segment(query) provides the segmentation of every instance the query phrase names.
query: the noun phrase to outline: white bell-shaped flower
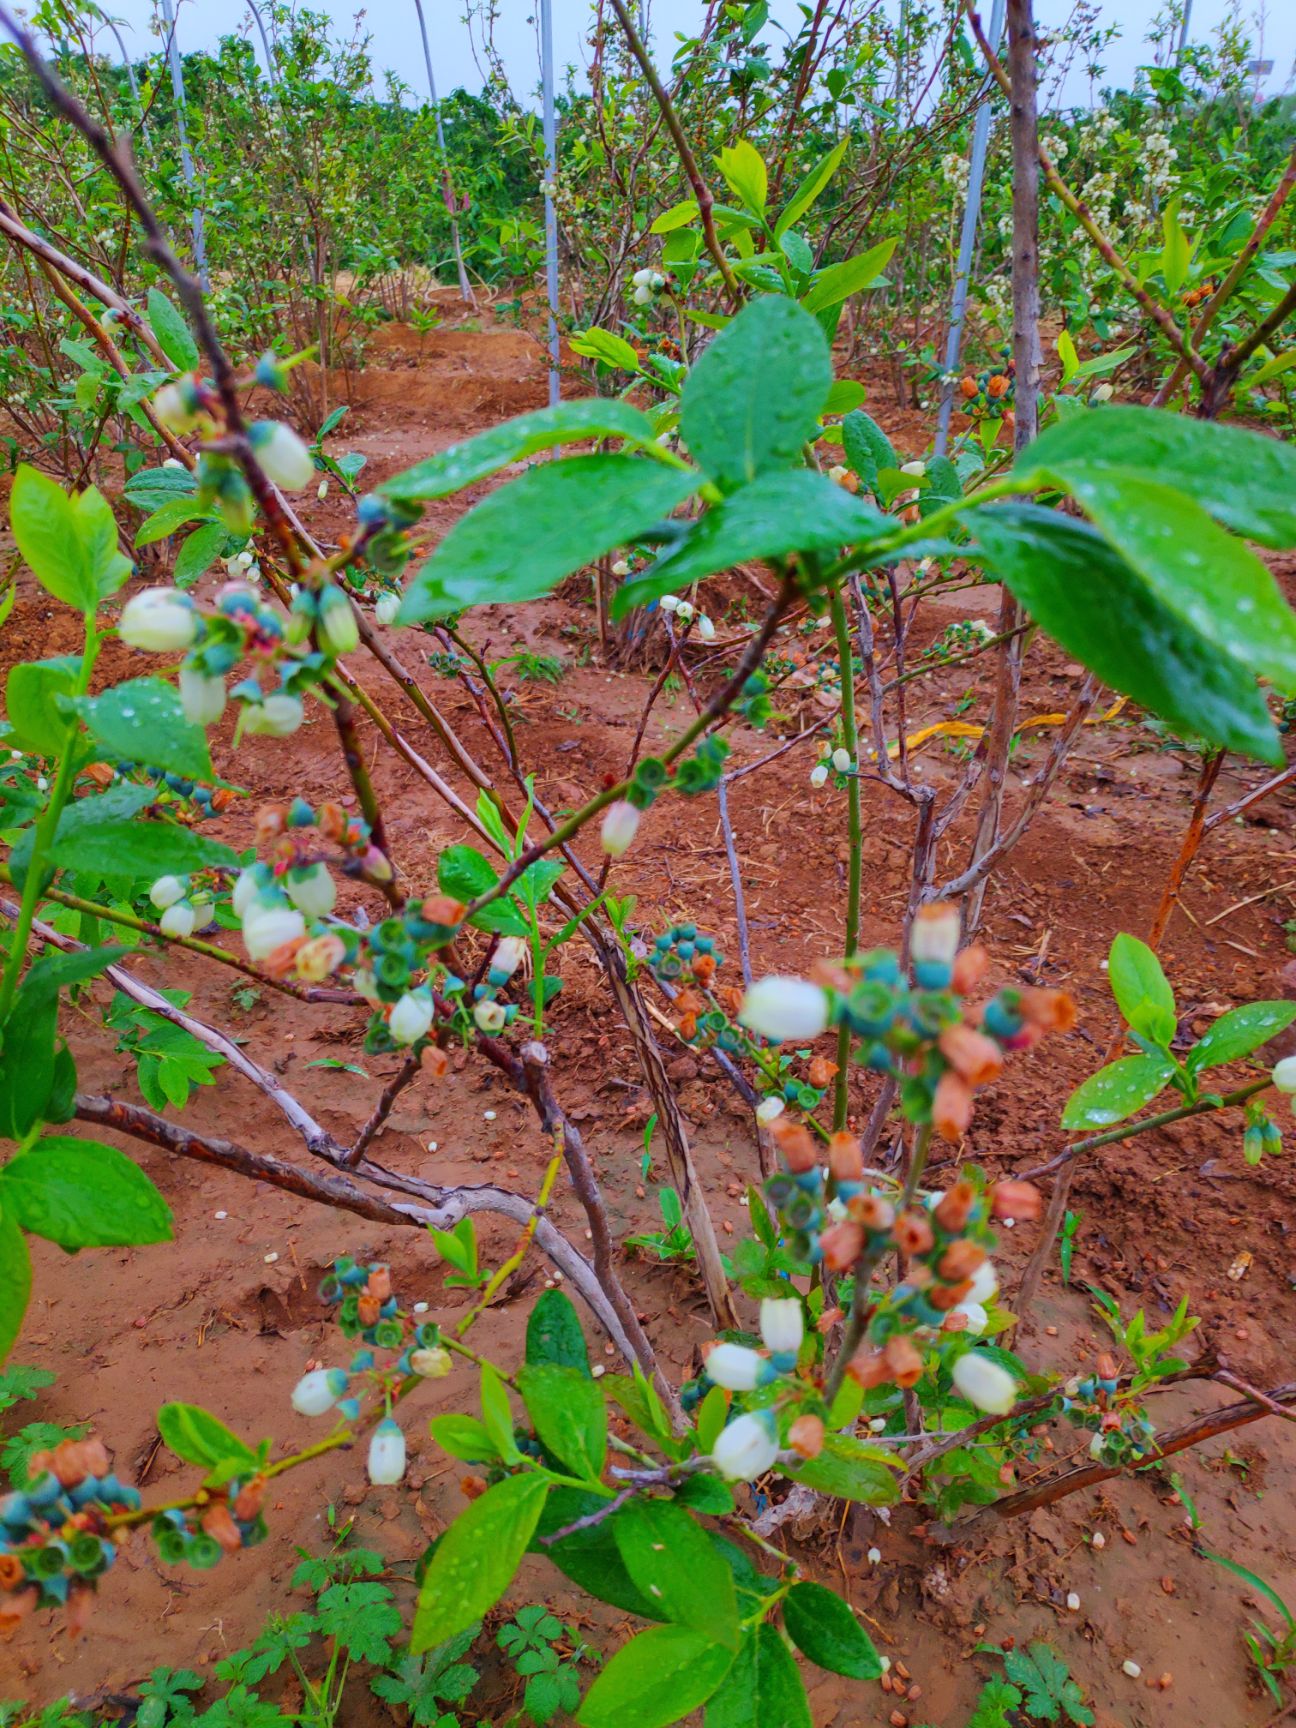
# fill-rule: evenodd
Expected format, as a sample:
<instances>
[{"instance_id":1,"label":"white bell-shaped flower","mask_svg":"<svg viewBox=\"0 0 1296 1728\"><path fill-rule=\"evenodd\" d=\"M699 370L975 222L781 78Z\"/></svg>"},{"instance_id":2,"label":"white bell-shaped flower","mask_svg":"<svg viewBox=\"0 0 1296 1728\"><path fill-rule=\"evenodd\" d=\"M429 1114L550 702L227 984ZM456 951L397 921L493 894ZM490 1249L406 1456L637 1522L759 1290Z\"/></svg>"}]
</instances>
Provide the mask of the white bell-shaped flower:
<instances>
[{"instance_id":1,"label":"white bell-shaped flower","mask_svg":"<svg viewBox=\"0 0 1296 1728\"><path fill-rule=\"evenodd\" d=\"M392 1485L399 1482L404 1475L406 1464L406 1443L402 1430L392 1418L387 1417L378 1424L371 1439L368 1453L367 1470L370 1482L375 1485Z\"/></svg>"},{"instance_id":2,"label":"white bell-shaped flower","mask_svg":"<svg viewBox=\"0 0 1296 1728\"><path fill-rule=\"evenodd\" d=\"M955 1388L978 1409L993 1414L1007 1414L1017 1401L1017 1383L1008 1371L975 1348L958 1359L954 1367L952 1377Z\"/></svg>"},{"instance_id":3,"label":"white bell-shaped flower","mask_svg":"<svg viewBox=\"0 0 1296 1728\"><path fill-rule=\"evenodd\" d=\"M758 980L746 991L738 1018L741 1024L773 1042L814 1039L825 1030L828 1022L828 997L823 989L809 981L798 978L774 975Z\"/></svg>"},{"instance_id":4,"label":"white bell-shaped flower","mask_svg":"<svg viewBox=\"0 0 1296 1728\"><path fill-rule=\"evenodd\" d=\"M198 915L193 905L186 900L181 899L168 906L162 914L159 923L160 930L167 936L185 938L192 936L197 925Z\"/></svg>"},{"instance_id":5,"label":"white bell-shaped flower","mask_svg":"<svg viewBox=\"0 0 1296 1728\"><path fill-rule=\"evenodd\" d=\"M730 1391L750 1392L773 1376L769 1363L753 1349L734 1343L722 1342L713 1346L705 1358L705 1373L714 1383Z\"/></svg>"},{"instance_id":6,"label":"white bell-shaped flower","mask_svg":"<svg viewBox=\"0 0 1296 1728\"><path fill-rule=\"evenodd\" d=\"M199 622L191 601L177 589L158 587L143 590L131 596L123 608L118 624L119 638L129 646L152 652L174 652L188 648L195 640Z\"/></svg>"},{"instance_id":7,"label":"white bell-shaped flower","mask_svg":"<svg viewBox=\"0 0 1296 1728\"><path fill-rule=\"evenodd\" d=\"M426 1035L432 1023L434 1007L430 992L423 987L402 995L393 1008L388 1024L388 1031L394 1043L401 1046L411 1046Z\"/></svg>"},{"instance_id":8,"label":"white bell-shaped flower","mask_svg":"<svg viewBox=\"0 0 1296 1728\"><path fill-rule=\"evenodd\" d=\"M285 890L293 905L309 917L317 918L325 916L332 911L336 901L336 885L326 865L317 862L299 876L290 871L284 881Z\"/></svg>"},{"instance_id":9,"label":"white bell-shaped flower","mask_svg":"<svg viewBox=\"0 0 1296 1728\"><path fill-rule=\"evenodd\" d=\"M804 1319L802 1305L798 1297L784 1298L762 1298L760 1306L760 1334L767 1348L777 1354L795 1354L800 1348L804 1333Z\"/></svg>"},{"instance_id":10,"label":"white bell-shaped flower","mask_svg":"<svg viewBox=\"0 0 1296 1728\"><path fill-rule=\"evenodd\" d=\"M712 1459L721 1475L729 1480L753 1481L770 1469L777 1459L779 1450L777 1431L773 1418L767 1411L741 1414L722 1430L711 1453Z\"/></svg>"}]
</instances>

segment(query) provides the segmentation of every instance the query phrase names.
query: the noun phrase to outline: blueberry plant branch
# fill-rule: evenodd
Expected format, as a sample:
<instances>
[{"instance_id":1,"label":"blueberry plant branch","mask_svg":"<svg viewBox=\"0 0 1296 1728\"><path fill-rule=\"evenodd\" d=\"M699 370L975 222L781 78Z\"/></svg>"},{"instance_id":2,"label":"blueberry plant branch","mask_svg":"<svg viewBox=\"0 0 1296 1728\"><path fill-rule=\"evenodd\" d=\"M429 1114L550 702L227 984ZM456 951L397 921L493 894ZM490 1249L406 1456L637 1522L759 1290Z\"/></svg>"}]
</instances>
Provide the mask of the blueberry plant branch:
<instances>
[{"instance_id":1,"label":"blueberry plant branch","mask_svg":"<svg viewBox=\"0 0 1296 1728\"><path fill-rule=\"evenodd\" d=\"M1296 147L1294 145L1285 168L1266 205L1257 218L1254 228L1231 267L1205 305L1193 332L1193 343L1199 350L1219 312L1232 295L1256 257L1263 242L1296 186ZM1189 372L1188 363L1181 357L1158 389L1152 401L1154 407L1166 407Z\"/></svg>"},{"instance_id":2,"label":"blueberry plant branch","mask_svg":"<svg viewBox=\"0 0 1296 1728\"><path fill-rule=\"evenodd\" d=\"M1022 1515L1054 1503L1073 1493L1138 1468L1150 1467L1184 1450L1269 1416L1273 1404L1285 1406L1296 1400L1296 1383L1285 1383L1264 1396L1264 1400L1247 1399L1195 1417L1172 1429L1166 1430L1138 1465L1127 1463L1114 1465L1092 1462L1053 1474L1041 1482L994 1502L992 1510L997 1517L1005 1519Z\"/></svg>"},{"instance_id":3,"label":"blueberry plant branch","mask_svg":"<svg viewBox=\"0 0 1296 1728\"><path fill-rule=\"evenodd\" d=\"M156 924L123 909L70 893L60 888L48 886L42 890L41 899L148 937L165 946L181 949L226 967L261 985L304 1002L357 1006L364 1000L354 991L334 986L307 984L271 976L263 969L214 943L195 936L183 937L163 930ZM0 914L16 920L19 906L13 902L0 900ZM12 883L12 875L7 865L0 865L0 882Z\"/></svg>"},{"instance_id":4,"label":"blueberry plant branch","mask_svg":"<svg viewBox=\"0 0 1296 1728\"><path fill-rule=\"evenodd\" d=\"M717 234L713 215L714 199L698 164L671 97L660 80L646 46L633 21L624 0L609 0L632 53L639 65L674 142L681 166L694 194L707 248L716 264L722 282L735 309L742 303L743 291L733 272Z\"/></svg>"},{"instance_id":5,"label":"blueberry plant branch","mask_svg":"<svg viewBox=\"0 0 1296 1728\"><path fill-rule=\"evenodd\" d=\"M782 589L740 658L732 675L695 718L662 753L661 760L668 768L729 711L753 672L758 668L780 622L796 593L791 578L785 578ZM600 812L624 797L631 783L628 779L601 790L552 831L525 848L492 886L469 904L464 916L469 921L511 888L530 867L552 849L565 845Z\"/></svg>"},{"instance_id":6,"label":"blueberry plant branch","mask_svg":"<svg viewBox=\"0 0 1296 1728\"><path fill-rule=\"evenodd\" d=\"M1019 459L1037 433L1040 370L1039 211L1038 189L1040 152L1037 94L1038 69L1032 0L1007 0L1012 164L1012 271L1014 395L1014 453ZM1024 616L1015 596L1006 585L1001 592L998 633L1004 640L997 652L994 706L985 738L984 796L972 849L972 880L962 909L964 935L970 937L979 929L989 875L975 868L999 841L1006 781L1019 712L1024 644L1016 632Z\"/></svg>"},{"instance_id":7,"label":"blueberry plant branch","mask_svg":"<svg viewBox=\"0 0 1296 1728\"><path fill-rule=\"evenodd\" d=\"M1047 149L1041 144L1038 148L1038 159L1050 191L1078 222L1100 255L1149 320L1157 326L1176 354L1205 384L1209 379L1210 367L1171 315L1139 281L1128 264L1119 254L1085 202L1075 194L1061 177ZM1012 83L987 38L972 0L965 0L970 25L988 65L1002 92L1012 98Z\"/></svg>"},{"instance_id":8,"label":"blueberry plant branch","mask_svg":"<svg viewBox=\"0 0 1296 1728\"><path fill-rule=\"evenodd\" d=\"M1205 835L1208 804L1223 763L1224 751L1208 751L1202 757L1190 815L1176 856L1171 865L1148 936L1148 945L1154 954L1159 950L1185 878ZM1026 1318L1035 1302L1043 1276L1061 1229L1078 1166L1072 1158L1062 1167L1053 1186L1040 1232L1022 1277L1018 1301L1020 1315ZM1127 1038L1123 1022L1113 1035L1104 1060L1109 1063L1122 1051Z\"/></svg>"},{"instance_id":9,"label":"blueberry plant branch","mask_svg":"<svg viewBox=\"0 0 1296 1728\"><path fill-rule=\"evenodd\" d=\"M855 954L859 944L863 847L859 736L856 716L855 683L852 640L842 584L835 585L829 592L829 607L840 669L842 744L850 758L852 769L848 777L847 794L848 857L847 866L847 892L843 953ZM833 1126L836 1131L845 1130L849 1105L849 1060L851 1036L850 1024L843 1022L838 1033L834 1087Z\"/></svg>"},{"instance_id":10,"label":"blueberry plant branch","mask_svg":"<svg viewBox=\"0 0 1296 1728\"><path fill-rule=\"evenodd\" d=\"M1034 1181L1062 1170L1079 1158L1108 1145L1120 1143L1144 1132L1163 1128L1181 1120L1243 1105L1272 1086L1272 1077L1267 1074L1221 1095L1210 1094L1196 1100L1086 1137L1073 1143L1047 1161L1019 1172L1020 1179Z\"/></svg>"},{"instance_id":11,"label":"blueberry plant branch","mask_svg":"<svg viewBox=\"0 0 1296 1728\"><path fill-rule=\"evenodd\" d=\"M450 1229L465 1216L492 1213L524 1225L537 1216L534 1201L494 1185L439 1186L390 1171L367 1160L351 1172L334 1159L330 1171L308 1169L270 1154L255 1152L223 1138L201 1134L139 1105L78 1093L75 1108L78 1119L119 1132L182 1157L197 1160L378 1223L402 1227ZM589 1262L546 1217L540 1215L535 1232L536 1246L560 1271L628 1361L636 1359L634 1351ZM401 1196L396 1199L384 1198L382 1190Z\"/></svg>"}]
</instances>

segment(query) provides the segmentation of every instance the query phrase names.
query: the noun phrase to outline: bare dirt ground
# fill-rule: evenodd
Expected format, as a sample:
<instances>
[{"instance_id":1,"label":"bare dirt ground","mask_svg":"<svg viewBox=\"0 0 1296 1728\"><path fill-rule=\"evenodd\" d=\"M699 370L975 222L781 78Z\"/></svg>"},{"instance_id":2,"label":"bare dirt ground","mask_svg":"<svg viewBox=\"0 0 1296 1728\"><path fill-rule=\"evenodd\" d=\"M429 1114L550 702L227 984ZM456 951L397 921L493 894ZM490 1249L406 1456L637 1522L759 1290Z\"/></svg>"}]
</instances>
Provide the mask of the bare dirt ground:
<instances>
[{"instance_id":1,"label":"bare dirt ground","mask_svg":"<svg viewBox=\"0 0 1296 1728\"><path fill-rule=\"evenodd\" d=\"M988 1512L939 1530L919 1507L899 1507L888 1524L858 1508L800 1551L809 1570L848 1592L882 1649L907 1666L922 1694L901 1706L908 1723L964 1728L981 1679L1000 1670L976 1646L1047 1638L1069 1663L1106 1728L1256 1728L1270 1716L1241 1641L1256 1609L1243 1584L1196 1553L1167 1471L1105 1485L1012 1524ZM154 1411L167 1398L202 1402L250 1436L296 1446L319 1432L289 1408L289 1390L306 1365L346 1354L315 1291L335 1253L390 1259L401 1295L447 1315L463 1304L420 1231L382 1229L226 1174L130 1147L176 1209L174 1246L69 1256L37 1244L36 1295L15 1359L55 1369L58 1384L5 1419L92 1423L151 1498L189 1480L156 1439ZM1116 931L1146 932L1191 805L1197 764L1129 712L1086 731L1043 814L990 891L987 927L998 979L1065 984L1082 1006L1078 1031L1013 1066L978 1109L965 1152L997 1172L1026 1167L1064 1144L1056 1125L1067 1092L1098 1063L1115 1022L1101 962ZM1082 1213L1070 1290L1051 1275L1025 1354L1036 1367L1079 1370L1105 1343L1083 1287L1092 1282L1161 1323L1185 1293L1204 1322L1191 1347L1213 1344L1254 1384L1291 1378L1296 1193L1289 1159L1245 1166L1237 1127L1198 1121L1115 1148L1083 1167L1072 1202ZM415 1558L462 1505L458 1467L426 1435L427 1414L473 1403L476 1379L458 1371L409 1409L410 1477L401 1489L368 1487L360 1455L337 1454L277 1482L268 1544L207 1574L161 1568L148 1542L136 1541L104 1589L90 1636L73 1645L47 1614L0 1648L0 1694L43 1700L127 1692L157 1663L205 1669L285 1607L297 1551L324 1548L330 1506L387 1556L403 1597ZM1290 791L1214 834L1190 877L1163 951L1188 1028L1202 1029L1223 1007L1296 988L1282 923L1296 913L1296 854ZM483 319L479 328L380 331L336 446L366 453L366 483L545 399L541 352L528 335ZM472 616L473 637L491 659L527 648L568 662L556 687L506 677L522 750L551 809L571 806L624 767L654 667L626 672L601 663L583 583L568 598ZM845 890L844 814L809 787L810 743L736 783L732 796L757 970L799 966L838 949ZM647 1102L627 1039L607 1011L593 963L572 944L550 1035L562 1095L588 1135L618 1233L657 1226L657 1191L638 1172ZM440 1180L497 1180L533 1192L549 1154L527 1110L484 1065L459 1060L441 1085L420 1081L404 1095L379 1145L383 1160ZM310 1064L355 1053L363 1017L272 995L238 1008L228 973L198 963L183 977L141 954L139 975L193 990L193 1011L230 1027L342 1138L364 1121L391 1060L366 1060L370 1081ZM1284 1484L1296 1436L1270 1419L1177 1460L1208 1543L1296 1597L1296 1510ZM673 799L656 806L612 879L655 924L693 917L736 957L733 899L713 801ZM757 1169L749 1116L722 1084L679 1049L667 1054L722 1231L744 1230L743 1187ZM333 731L321 714L288 744L251 739L233 756L227 721L215 748L219 769L269 798L337 794ZM374 772L412 893L433 885L437 850L464 832L408 769L375 750ZM708 1330L699 1288L686 1271L630 1260L624 1272L669 1369L684 1375ZM866 940L891 941L907 881L909 830L890 793L866 787ZM194 1125L291 1158L302 1150L246 1084L225 1072L189 1106ZM909 728L988 713L989 675L976 661L911 686ZM807 1669L815 1728L894 1722L895 1696ZM3 661L62 649L69 620L27 585L0 644ZM136 1096L132 1063L86 1020L75 1028L83 1088ZM1079 669L1038 643L1027 656L1026 712L1064 709ZM494 1308L473 1332L478 1349L515 1361L528 1304L546 1275L538 1264L525 1297ZM509 1602L548 1601L566 1619L583 1612L566 1583L541 1560L527 1560ZM386 708L442 771L468 791L399 690L359 665ZM912 455L927 437L925 417L895 406L880 383L867 406ZM1221 1388L1188 1386L1156 1400L1162 1423L1231 1399ZM468 698L426 669L424 681L464 735L481 736ZM917 756L926 778L946 787L962 769L953 747L937 738ZM993 608L986 591L952 596L919 637ZM692 712L682 690L658 703L648 743L672 734ZM1028 735L1014 761L1011 801L1043 761L1048 734ZM1215 797L1225 803L1259 781L1260 769L1230 761ZM242 802L215 829L236 846L251 844L253 803ZM629 1628L609 1611L589 1621L593 1642L614 1649ZM731 621L761 598L738 579L724 579ZM771 739L737 727L735 762L763 756ZM459 498L431 507L429 542L465 508ZM365 1724L380 1707L357 1686L344 1719ZM559 1193L554 1213L579 1239L584 1226L570 1194ZM333 499L310 518L326 537L345 521ZM1002 1259L1024 1261L1034 1229L1008 1235ZM1055 1457L1082 1451L1088 1436L1059 1426ZM511 1705L502 1681L479 1713L501 1721ZM486 1225L490 1252L508 1251L511 1229ZM963 859L966 831L944 848L942 869ZM1240 1282L1227 1271L1243 1248L1254 1257ZM778 736L818 717L808 701Z\"/></svg>"}]
</instances>

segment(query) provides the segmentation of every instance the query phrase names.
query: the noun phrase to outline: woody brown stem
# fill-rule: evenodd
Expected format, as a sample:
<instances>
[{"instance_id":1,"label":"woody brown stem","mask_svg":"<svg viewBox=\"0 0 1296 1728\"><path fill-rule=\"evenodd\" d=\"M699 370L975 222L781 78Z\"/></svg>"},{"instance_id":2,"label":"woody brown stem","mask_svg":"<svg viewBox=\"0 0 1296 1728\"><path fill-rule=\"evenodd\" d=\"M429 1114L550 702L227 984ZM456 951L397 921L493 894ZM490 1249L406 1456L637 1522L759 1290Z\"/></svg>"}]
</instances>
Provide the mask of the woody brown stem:
<instances>
[{"instance_id":1,"label":"woody brown stem","mask_svg":"<svg viewBox=\"0 0 1296 1728\"><path fill-rule=\"evenodd\" d=\"M1031 1488L1010 1495L994 1504L993 1511L1000 1518L1016 1517L1055 1503L1074 1492L1155 1464L1183 1450L1271 1415L1270 1405L1284 1406L1296 1400L1296 1383L1286 1383L1263 1395L1264 1403L1248 1399L1196 1417L1178 1427L1165 1432L1156 1448L1135 1463L1116 1465L1092 1463L1068 1469Z\"/></svg>"}]
</instances>

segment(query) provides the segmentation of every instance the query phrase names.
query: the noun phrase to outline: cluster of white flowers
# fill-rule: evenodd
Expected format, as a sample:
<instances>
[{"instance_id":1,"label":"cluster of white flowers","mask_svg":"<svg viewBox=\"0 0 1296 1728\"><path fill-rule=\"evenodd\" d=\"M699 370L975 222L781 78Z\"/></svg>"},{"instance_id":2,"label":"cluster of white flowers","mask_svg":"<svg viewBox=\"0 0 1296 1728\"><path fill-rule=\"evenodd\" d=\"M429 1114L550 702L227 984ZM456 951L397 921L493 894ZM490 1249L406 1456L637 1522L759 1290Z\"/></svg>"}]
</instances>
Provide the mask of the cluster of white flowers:
<instances>
[{"instance_id":1,"label":"cluster of white flowers","mask_svg":"<svg viewBox=\"0 0 1296 1728\"><path fill-rule=\"evenodd\" d=\"M1163 198L1172 191L1174 184L1173 166L1178 157L1178 151L1171 143L1167 134L1154 130L1147 133L1142 140L1142 153L1147 193Z\"/></svg>"},{"instance_id":2,"label":"cluster of white flowers","mask_svg":"<svg viewBox=\"0 0 1296 1728\"><path fill-rule=\"evenodd\" d=\"M686 628L696 621L696 632L700 639L708 642L714 640L716 633L713 621L704 613L699 613L692 603L672 594L668 594L661 597L659 604L663 612L674 616L677 623Z\"/></svg>"},{"instance_id":3,"label":"cluster of white flowers","mask_svg":"<svg viewBox=\"0 0 1296 1728\"><path fill-rule=\"evenodd\" d=\"M1087 206L1100 226L1106 228L1111 224L1113 202L1117 191L1115 176L1108 171L1102 171L1089 178L1081 188L1080 197Z\"/></svg>"},{"instance_id":4,"label":"cluster of white flowers","mask_svg":"<svg viewBox=\"0 0 1296 1728\"><path fill-rule=\"evenodd\" d=\"M970 175L970 165L968 159L961 154L951 153L942 157L940 167L942 179L952 188L956 196L960 199L966 197Z\"/></svg>"},{"instance_id":5,"label":"cluster of white flowers","mask_svg":"<svg viewBox=\"0 0 1296 1728\"><path fill-rule=\"evenodd\" d=\"M1044 136L1041 140L1042 145L1056 165L1061 163L1069 153L1069 143L1063 136L1051 134Z\"/></svg>"},{"instance_id":6,"label":"cluster of white flowers","mask_svg":"<svg viewBox=\"0 0 1296 1728\"><path fill-rule=\"evenodd\" d=\"M644 268L635 272L632 278L631 298L635 305L645 306L652 303L657 295L666 285L666 278L661 272L650 268Z\"/></svg>"},{"instance_id":7,"label":"cluster of white flowers","mask_svg":"<svg viewBox=\"0 0 1296 1728\"><path fill-rule=\"evenodd\" d=\"M261 572L255 551L250 546L222 561L225 569L231 579L256 583L261 579Z\"/></svg>"},{"instance_id":8,"label":"cluster of white flowers","mask_svg":"<svg viewBox=\"0 0 1296 1728\"><path fill-rule=\"evenodd\" d=\"M192 935L201 922L210 919L210 896L189 898L189 880L173 875L164 875L154 882L149 891L149 899L160 914L159 927L163 933L171 937L186 938Z\"/></svg>"},{"instance_id":9,"label":"cluster of white flowers","mask_svg":"<svg viewBox=\"0 0 1296 1728\"><path fill-rule=\"evenodd\" d=\"M751 1391L775 1378L778 1373L794 1367L804 1332L802 1305L798 1297L762 1299L760 1311L760 1332L769 1357L740 1344L722 1343L713 1346L706 1359L706 1376L716 1385L738 1393ZM765 1473L776 1461L780 1450L776 1423L772 1411L762 1410L739 1415L722 1430L710 1455L720 1474L728 1480L751 1481Z\"/></svg>"}]
</instances>

